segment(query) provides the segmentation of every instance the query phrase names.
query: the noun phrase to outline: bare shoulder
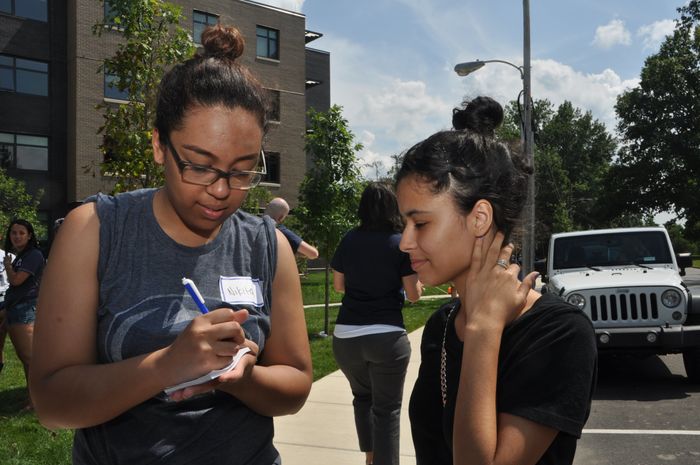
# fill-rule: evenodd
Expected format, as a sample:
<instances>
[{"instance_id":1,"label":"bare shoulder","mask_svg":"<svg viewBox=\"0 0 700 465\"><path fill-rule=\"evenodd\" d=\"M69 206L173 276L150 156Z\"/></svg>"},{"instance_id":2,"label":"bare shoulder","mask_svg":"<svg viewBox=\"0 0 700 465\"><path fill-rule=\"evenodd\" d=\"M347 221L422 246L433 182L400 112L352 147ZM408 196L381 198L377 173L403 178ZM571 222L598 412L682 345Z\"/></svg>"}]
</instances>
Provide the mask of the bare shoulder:
<instances>
[{"instance_id":1,"label":"bare shoulder","mask_svg":"<svg viewBox=\"0 0 700 465\"><path fill-rule=\"evenodd\" d=\"M71 263L75 263L80 260L87 260L92 261L96 256L98 251L100 222L96 211L95 204L91 202L82 205L69 212L59 229L52 247L49 262L63 261Z\"/></svg>"},{"instance_id":2,"label":"bare shoulder","mask_svg":"<svg viewBox=\"0 0 700 465\"><path fill-rule=\"evenodd\" d=\"M97 214L96 207L94 202L88 202L77 207L69 212L60 228L63 229L68 224L84 224L92 220L99 222Z\"/></svg>"}]
</instances>

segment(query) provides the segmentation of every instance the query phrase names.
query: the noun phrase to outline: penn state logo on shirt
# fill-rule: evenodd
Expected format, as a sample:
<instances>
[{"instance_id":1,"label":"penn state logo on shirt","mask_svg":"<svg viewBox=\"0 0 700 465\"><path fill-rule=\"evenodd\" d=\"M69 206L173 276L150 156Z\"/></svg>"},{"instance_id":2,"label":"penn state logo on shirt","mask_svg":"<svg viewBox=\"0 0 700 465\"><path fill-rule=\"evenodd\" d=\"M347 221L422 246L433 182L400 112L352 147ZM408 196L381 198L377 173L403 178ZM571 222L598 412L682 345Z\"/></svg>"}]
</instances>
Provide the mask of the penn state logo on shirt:
<instances>
[{"instance_id":1,"label":"penn state logo on shirt","mask_svg":"<svg viewBox=\"0 0 700 465\"><path fill-rule=\"evenodd\" d=\"M232 277L220 276L219 284L222 301L235 305L251 305L256 307L260 307L264 305L261 280L248 277Z\"/></svg>"}]
</instances>

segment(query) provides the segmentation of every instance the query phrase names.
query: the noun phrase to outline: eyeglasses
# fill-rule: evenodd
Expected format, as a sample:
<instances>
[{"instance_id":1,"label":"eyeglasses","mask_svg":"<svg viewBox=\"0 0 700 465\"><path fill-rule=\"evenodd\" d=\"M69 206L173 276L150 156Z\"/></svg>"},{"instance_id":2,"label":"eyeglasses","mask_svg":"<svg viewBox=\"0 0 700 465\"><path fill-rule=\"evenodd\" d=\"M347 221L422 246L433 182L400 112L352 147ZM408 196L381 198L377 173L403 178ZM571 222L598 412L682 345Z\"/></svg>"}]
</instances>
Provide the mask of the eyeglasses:
<instances>
[{"instance_id":1,"label":"eyeglasses","mask_svg":"<svg viewBox=\"0 0 700 465\"><path fill-rule=\"evenodd\" d=\"M267 172L264 151L260 149L260 157L262 164L262 171L233 170L226 172L216 168L203 166L187 161L183 161L168 138L167 145L180 171L182 180L184 182L197 185L208 186L213 184L221 178L227 179L228 185L231 189L242 190L248 190L258 185Z\"/></svg>"}]
</instances>

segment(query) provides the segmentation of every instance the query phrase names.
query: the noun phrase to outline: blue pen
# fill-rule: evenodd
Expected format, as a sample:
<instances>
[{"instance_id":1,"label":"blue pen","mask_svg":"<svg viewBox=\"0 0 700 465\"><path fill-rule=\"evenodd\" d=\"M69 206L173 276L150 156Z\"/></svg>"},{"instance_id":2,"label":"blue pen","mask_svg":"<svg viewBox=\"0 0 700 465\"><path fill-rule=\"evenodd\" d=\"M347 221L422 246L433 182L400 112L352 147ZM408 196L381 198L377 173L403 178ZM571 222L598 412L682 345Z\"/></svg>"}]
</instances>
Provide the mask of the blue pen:
<instances>
[{"instance_id":1,"label":"blue pen","mask_svg":"<svg viewBox=\"0 0 700 465\"><path fill-rule=\"evenodd\" d=\"M202 314L208 313L208 310L206 306L203 298L195 284L192 280L186 278L182 278L182 283L196 304Z\"/></svg>"}]
</instances>

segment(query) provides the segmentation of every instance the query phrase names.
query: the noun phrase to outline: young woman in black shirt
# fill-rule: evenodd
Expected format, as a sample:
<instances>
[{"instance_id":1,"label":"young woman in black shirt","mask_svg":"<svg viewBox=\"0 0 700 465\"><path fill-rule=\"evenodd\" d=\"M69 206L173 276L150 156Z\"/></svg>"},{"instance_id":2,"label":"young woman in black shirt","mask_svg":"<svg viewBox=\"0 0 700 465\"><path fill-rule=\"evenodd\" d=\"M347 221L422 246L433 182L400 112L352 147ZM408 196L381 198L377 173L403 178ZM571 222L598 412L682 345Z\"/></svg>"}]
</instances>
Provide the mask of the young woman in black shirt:
<instances>
[{"instance_id":1,"label":"young woman in black shirt","mask_svg":"<svg viewBox=\"0 0 700 465\"><path fill-rule=\"evenodd\" d=\"M406 222L400 247L411 256L411 264L421 281L429 286L453 282L460 297L439 309L424 327L419 374L410 400L410 419L418 464L572 464L577 440L588 417L596 372L596 347L592 325L583 313L552 295L543 296L533 290L536 272L518 281L519 265L509 263L514 246L507 242L526 201L528 177L533 172L524 159L496 139L495 130L503 120L503 108L489 97L480 97L455 110L453 120L455 130L439 132L408 150L396 178L399 207Z\"/></svg>"}]
</instances>

